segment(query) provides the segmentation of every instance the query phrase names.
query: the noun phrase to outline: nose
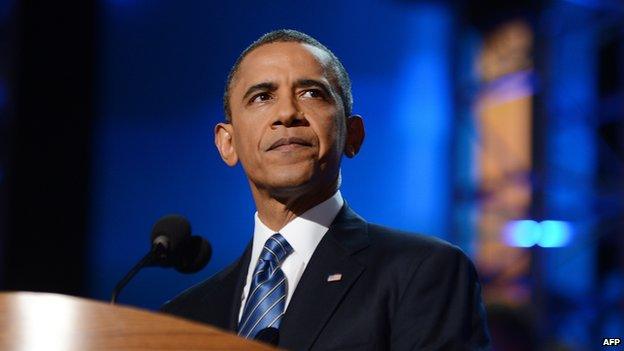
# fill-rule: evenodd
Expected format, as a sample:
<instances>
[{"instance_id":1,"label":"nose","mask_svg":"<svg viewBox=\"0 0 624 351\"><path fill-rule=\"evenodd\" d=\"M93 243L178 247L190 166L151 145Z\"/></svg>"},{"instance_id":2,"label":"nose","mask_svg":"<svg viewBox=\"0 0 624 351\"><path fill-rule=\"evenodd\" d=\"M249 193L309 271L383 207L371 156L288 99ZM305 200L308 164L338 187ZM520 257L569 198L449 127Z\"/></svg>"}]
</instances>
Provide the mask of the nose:
<instances>
[{"instance_id":1,"label":"nose","mask_svg":"<svg viewBox=\"0 0 624 351\"><path fill-rule=\"evenodd\" d=\"M285 97L280 99L277 105L276 117L272 124L273 129L274 128L281 125L287 127L291 127L305 125L307 124L307 121L299 106L298 102L295 97Z\"/></svg>"}]
</instances>

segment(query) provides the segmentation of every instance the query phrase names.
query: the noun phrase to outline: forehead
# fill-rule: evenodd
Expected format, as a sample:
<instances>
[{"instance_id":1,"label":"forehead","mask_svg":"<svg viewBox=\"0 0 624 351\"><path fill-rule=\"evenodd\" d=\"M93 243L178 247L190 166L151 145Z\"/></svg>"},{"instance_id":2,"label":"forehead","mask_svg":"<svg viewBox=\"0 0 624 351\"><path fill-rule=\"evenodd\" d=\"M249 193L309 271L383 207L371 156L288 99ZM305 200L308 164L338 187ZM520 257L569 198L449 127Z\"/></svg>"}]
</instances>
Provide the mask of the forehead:
<instances>
[{"instance_id":1,"label":"forehead","mask_svg":"<svg viewBox=\"0 0 624 351\"><path fill-rule=\"evenodd\" d=\"M298 76L306 76L309 78L325 78L329 80L329 68L331 59L328 53L321 49L308 44L295 42L273 42L275 43L264 44L248 53L241 63L234 79L233 86L244 86L257 83L261 81L274 80L278 79L278 76L284 74L296 76L292 78L302 78Z\"/></svg>"}]
</instances>

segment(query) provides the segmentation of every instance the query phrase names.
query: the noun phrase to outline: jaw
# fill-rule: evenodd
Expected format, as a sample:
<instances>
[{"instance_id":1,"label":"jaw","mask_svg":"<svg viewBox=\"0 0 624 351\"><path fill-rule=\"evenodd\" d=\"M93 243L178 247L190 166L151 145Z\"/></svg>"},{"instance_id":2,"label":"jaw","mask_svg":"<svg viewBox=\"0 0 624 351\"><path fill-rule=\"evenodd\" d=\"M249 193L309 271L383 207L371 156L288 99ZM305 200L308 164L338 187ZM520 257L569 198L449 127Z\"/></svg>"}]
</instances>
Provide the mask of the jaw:
<instances>
[{"instance_id":1,"label":"jaw","mask_svg":"<svg viewBox=\"0 0 624 351\"><path fill-rule=\"evenodd\" d=\"M258 207L261 203L276 202L297 213L301 213L328 198L338 189L339 178L339 167L334 171L327 169L314 169L314 167L328 167L329 165L316 165L312 163L308 165L300 164L285 166L275 166L266 172L271 172L271 178L260 181L248 178L254 199Z\"/></svg>"},{"instance_id":2,"label":"jaw","mask_svg":"<svg viewBox=\"0 0 624 351\"><path fill-rule=\"evenodd\" d=\"M261 178L256 181L252 180L255 186L266 191L271 195L277 195L281 196L288 195L295 195L298 193L305 193L306 189L316 185L315 176L319 171L314 168L318 167L313 160L302 160L292 163L272 164L262 170Z\"/></svg>"}]
</instances>

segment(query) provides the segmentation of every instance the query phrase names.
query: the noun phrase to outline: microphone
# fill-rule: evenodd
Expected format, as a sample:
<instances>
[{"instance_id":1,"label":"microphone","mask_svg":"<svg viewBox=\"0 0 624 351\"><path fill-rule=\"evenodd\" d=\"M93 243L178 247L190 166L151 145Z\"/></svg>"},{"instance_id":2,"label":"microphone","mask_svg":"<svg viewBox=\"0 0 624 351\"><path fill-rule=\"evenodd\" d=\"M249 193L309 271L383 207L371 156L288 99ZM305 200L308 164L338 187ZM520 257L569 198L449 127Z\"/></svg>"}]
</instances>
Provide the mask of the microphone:
<instances>
[{"instance_id":1,"label":"microphone","mask_svg":"<svg viewBox=\"0 0 624 351\"><path fill-rule=\"evenodd\" d=\"M208 262L211 257L212 251L211 247L207 240L199 236L191 236L191 227L189 221L182 216L176 215L168 215L161 218L153 227L151 236L152 242L152 250L155 254L155 259L152 265L155 265L166 268L171 267L182 273L194 273L202 269Z\"/></svg>"},{"instance_id":2,"label":"microphone","mask_svg":"<svg viewBox=\"0 0 624 351\"><path fill-rule=\"evenodd\" d=\"M157 265L165 268L174 266L180 253L180 249L185 240L191 236L191 227L189 222L185 217L178 215L167 215L158 220L153 226L151 234L151 250L155 254L153 265Z\"/></svg>"},{"instance_id":3,"label":"microphone","mask_svg":"<svg viewBox=\"0 0 624 351\"><path fill-rule=\"evenodd\" d=\"M206 266L210 259L212 254L212 250L211 246L207 240L200 236L189 236L182 244L179 250L179 254L174 263L174 267L178 272L188 274L198 272Z\"/></svg>"},{"instance_id":4,"label":"microphone","mask_svg":"<svg viewBox=\"0 0 624 351\"><path fill-rule=\"evenodd\" d=\"M145 267L156 266L167 268L172 267L182 273L194 273L204 268L210 259L212 254L212 250L208 241L200 236L191 235L191 227L189 221L181 215L167 215L158 220L152 229L151 238L152 243L150 251L119 281L112 292L111 303L115 304L121 291L138 272L141 269Z\"/></svg>"},{"instance_id":5,"label":"microphone","mask_svg":"<svg viewBox=\"0 0 624 351\"><path fill-rule=\"evenodd\" d=\"M277 328L269 327L270 328L265 328L259 331L254 338L254 340L255 340L270 344L274 346L277 346L279 342L279 331Z\"/></svg>"}]
</instances>

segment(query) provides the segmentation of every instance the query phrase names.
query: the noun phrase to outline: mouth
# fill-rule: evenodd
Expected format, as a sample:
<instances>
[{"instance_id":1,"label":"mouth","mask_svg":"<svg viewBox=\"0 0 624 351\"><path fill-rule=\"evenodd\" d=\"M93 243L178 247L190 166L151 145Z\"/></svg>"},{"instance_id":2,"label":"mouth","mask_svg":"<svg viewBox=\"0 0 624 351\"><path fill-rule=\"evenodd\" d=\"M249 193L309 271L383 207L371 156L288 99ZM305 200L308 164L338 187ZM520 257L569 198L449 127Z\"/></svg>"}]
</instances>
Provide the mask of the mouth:
<instances>
[{"instance_id":1,"label":"mouth","mask_svg":"<svg viewBox=\"0 0 624 351\"><path fill-rule=\"evenodd\" d=\"M268 149L267 151L278 150L285 150L283 151L294 149L300 147L308 147L313 145L311 143L301 138L293 137L288 138L282 138L273 143Z\"/></svg>"}]
</instances>

